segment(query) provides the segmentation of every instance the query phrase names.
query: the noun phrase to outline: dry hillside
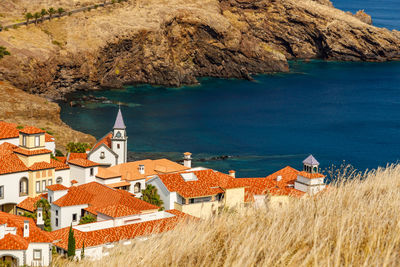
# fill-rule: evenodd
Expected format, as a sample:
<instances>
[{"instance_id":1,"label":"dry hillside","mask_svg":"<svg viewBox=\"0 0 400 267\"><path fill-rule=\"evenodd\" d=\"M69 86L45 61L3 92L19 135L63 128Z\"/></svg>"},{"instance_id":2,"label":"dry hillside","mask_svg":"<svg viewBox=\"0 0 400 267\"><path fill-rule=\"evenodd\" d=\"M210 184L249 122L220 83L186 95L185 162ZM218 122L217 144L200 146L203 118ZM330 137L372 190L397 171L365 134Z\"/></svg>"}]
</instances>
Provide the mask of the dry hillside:
<instances>
[{"instance_id":1,"label":"dry hillside","mask_svg":"<svg viewBox=\"0 0 400 267\"><path fill-rule=\"evenodd\" d=\"M78 263L70 263L65 266L215 266L399 266L400 262L400 165L371 172L364 176L339 173L339 184L332 185L331 189L317 197L293 201L288 207L277 210L257 210L247 209L237 212L226 213L219 217L191 225L183 225L178 229L159 236L155 236L145 241L137 241L128 246L119 247L109 256L100 261L90 262L85 260ZM345 180L351 176L354 180Z\"/></svg>"},{"instance_id":2,"label":"dry hillside","mask_svg":"<svg viewBox=\"0 0 400 267\"><path fill-rule=\"evenodd\" d=\"M0 82L0 99L2 100L0 106L0 121L5 121L15 123L22 125L33 125L44 129L51 133L55 136L57 148L65 152L65 143L76 141L95 143L95 137L72 130L69 126L62 122L59 116L60 108L56 103L53 103L46 99L41 97L29 94L5 82ZM6 99L8 101L2 101Z\"/></svg>"},{"instance_id":3,"label":"dry hillside","mask_svg":"<svg viewBox=\"0 0 400 267\"><path fill-rule=\"evenodd\" d=\"M250 79L252 74L289 71L287 60L300 58L309 59L381 61L400 59L400 32L378 28L368 24L368 16L361 14L361 19L334 8L329 0L130 0L125 2L39 23L0 32L0 46L5 46L12 54L0 60L0 80L6 81L19 89L51 99L61 99L69 92L82 89L92 90L111 87L118 87L132 83L145 83L175 86L197 83L197 78L202 76L243 78ZM10 22L22 21L24 13L38 11L42 8L63 7L66 11L96 2L91 0L70 1L64 0L1 0L0 5L0 22L4 25ZM19 115L10 112L7 119L16 120ZM7 103L9 98L3 98L2 102ZM39 115L47 110L44 106Z\"/></svg>"}]
</instances>

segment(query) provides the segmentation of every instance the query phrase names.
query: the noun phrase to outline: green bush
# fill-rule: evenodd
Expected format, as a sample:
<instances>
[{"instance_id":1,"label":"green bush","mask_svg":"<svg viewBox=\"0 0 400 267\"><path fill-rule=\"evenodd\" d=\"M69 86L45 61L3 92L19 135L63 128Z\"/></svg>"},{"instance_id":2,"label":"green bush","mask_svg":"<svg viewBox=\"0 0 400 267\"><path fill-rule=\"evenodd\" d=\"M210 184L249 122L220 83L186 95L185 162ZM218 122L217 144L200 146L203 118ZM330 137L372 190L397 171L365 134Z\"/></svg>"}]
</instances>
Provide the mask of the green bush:
<instances>
[{"instance_id":1,"label":"green bush","mask_svg":"<svg viewBox=\"0 0 400 267\"><path fill-rule=\"evenodd\" d=\"M82 143L78 142L77 143L71 142L67 144L67 151L73 153L82 153L86 152L87 149L91 148L90 144L86 143Z\"/></svg>"}]
</instances>

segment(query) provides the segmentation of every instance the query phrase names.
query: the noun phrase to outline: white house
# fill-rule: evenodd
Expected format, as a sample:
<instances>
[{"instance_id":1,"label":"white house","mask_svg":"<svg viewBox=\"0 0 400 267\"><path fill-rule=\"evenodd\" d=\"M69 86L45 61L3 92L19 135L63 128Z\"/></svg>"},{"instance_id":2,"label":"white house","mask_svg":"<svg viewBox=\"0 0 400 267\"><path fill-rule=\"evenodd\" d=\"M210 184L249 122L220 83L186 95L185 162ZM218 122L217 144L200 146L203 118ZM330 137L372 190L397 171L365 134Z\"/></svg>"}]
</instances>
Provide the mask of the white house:
<instances>
[{"instance_id":1,"label":"white house","mask_svg":"<svg viewBox=\"0 0 400 267\"><path fill-rule=\"evenodd\" d=\"M92 161L96 162L103 166L110 167L108 166L113 166L127 162L127 141L128 137L126 131L126 127L122 115L121 109L119 109L112 132L107 133L98 143L97 142L89 152L88 150L87 158Z\"/></svg>"},{"instance_id":2,"label":"white house","mask_svg":"<svg viewBox=\"0 0 400 267\"><path fill-rule=\"evenodd\" d=\"M84 184L92 182L96 180L96 176L98 172L99 166L101 164L85 159L76 158L76 159L71 160L68 162L70 167L70 177L74 179L78 182L78 185Z\"/></svg>"},{"instance_id":3,"label":"white house","mask_svg":"<svg viewBox=\"0 0 400 267\"><path fill-rule=\"evenodd\" d=\"M136 215L132 215L75 226L72 227L76 241L76 258L80 259L83 245L84 242L85 247L85 257L95 260L103 257L109 255L109 250L118 244L125 245L131 244L131 240L137 238L145 238L151 235L160 233L171 230L178 224L185 220L193 218L176 210L169 210ZM52 232L54 239L54 244L60 254L66 254L68 247L68 241L69 227Z\"/></svg>"},{"instance_id":4,"label":"white house","mask_svg":"<svg viewBox=\"0 0 400 267\"><path fill-rule=\"evenodd\" d=\"M160 208L137 198L132 194L123 190L115 189L97 182L89 183L71 187L67 189L61 185L47 187L49 188L48 198L51 203L51 221L52 229L56 230L73 225L78 225L82 217L89 214L98 221L127 216L156 212Z\"/></svg>"},{"instance_id":5,"label":"white house","mask_svg":"<svg viewBox=\"0 0 400 267\"><path fill-rule=\"evenodd\" d=\"M52 239L50 235L39 228L36 225L32 219L2 212L0 212L0 259L10 262L12 266L49 266L51 262L52 256L51 248L52 246Z\"/></svg>"}]
</instances>

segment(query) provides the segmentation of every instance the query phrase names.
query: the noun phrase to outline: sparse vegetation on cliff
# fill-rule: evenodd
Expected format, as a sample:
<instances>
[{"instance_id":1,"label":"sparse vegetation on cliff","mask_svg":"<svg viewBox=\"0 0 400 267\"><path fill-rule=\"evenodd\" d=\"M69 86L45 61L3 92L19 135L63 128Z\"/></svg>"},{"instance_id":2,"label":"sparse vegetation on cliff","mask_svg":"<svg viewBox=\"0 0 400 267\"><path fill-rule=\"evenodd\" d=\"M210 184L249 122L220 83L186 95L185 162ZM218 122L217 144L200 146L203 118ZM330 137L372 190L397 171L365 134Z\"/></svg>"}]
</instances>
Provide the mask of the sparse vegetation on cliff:
<instances>
[{"instance_id":1,"label":"sparse vegetation on cliff","mask_svg":"<svg viewBox=\"0 0 400 267\"><path fill-rule=\"evenodd\" d=\"M0 58L1 60L4 56L11 55L9 51L6 50L8 49L4 48L6 47L0 46Z\"/></svg>"},{"instance_id":2,"label":"sparse vegetation on cliff","mask_svg":"<svg viewBox=\"0 0 400 267\"><path fill-rule=\"evenodd\" d=\"M210 266L398 266L400 262L400 189L400 165L369 172L365 175L343 172L336 173L338 180L331 188L317 197L294 201L288 206L273 210L268 208L260 210L247 209L233 213L227 213L213 219L181 226L173 231L144 240L137 240L130 245L117 247L110 256L94 262L85 260L78 263L70 263L66 266Z\"/></svg>"}]
</instances>

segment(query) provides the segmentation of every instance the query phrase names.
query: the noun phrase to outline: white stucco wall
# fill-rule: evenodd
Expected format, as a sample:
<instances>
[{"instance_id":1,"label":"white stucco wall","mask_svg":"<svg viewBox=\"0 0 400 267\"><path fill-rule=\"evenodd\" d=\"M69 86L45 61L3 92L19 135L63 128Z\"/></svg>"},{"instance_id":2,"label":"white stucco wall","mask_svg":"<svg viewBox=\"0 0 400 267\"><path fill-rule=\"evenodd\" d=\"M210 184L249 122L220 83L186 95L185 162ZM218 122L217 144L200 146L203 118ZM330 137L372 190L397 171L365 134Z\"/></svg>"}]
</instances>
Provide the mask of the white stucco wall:
<instances>
[{"instance_id":1,"label":"white stucco wall","mask_svg":"<svg viewBox=\"0 0 400 267\"><path fill-rule=\"evenodd\" d=\"M139 198L142 196L142 190L144 190L146 186L146 184L145 179L139 179L141 180L129 181L130 183L130 188L129 192L133 194L135 194L136 197ZM133 191L136 189L134 187L136 183L140 183L140 191L138 192Z\"/></svg>"},{"instance_id":2,"label":"white stucco wall","mask_svg":"<svg viewBox=\"0 0 400 267\"><path fill-rule=\"evenodd\" d=\"M63 207L58 207L57 205L51 204L51 219L52 231L56 230L73 225L78 225L81 217L81 210L88 207L88 204ZM75 212L77 215L77 219L74 223L72 220L72 216ZM58 227L54 224L57 217L59 220L59 225ZM58 217L56 214L56 210L58 210Z\"/></svg>"},{"instance_id":3,"label":"white stucco wall","mask_svg":"<svg viewBox=\"0 0 400 267\"><path fill-rule=\"evenodd\" d=\"M19 146L19 137L15 138L5 139L0 139L0 145L6 142L14 145Z\"/></svg>"},{"instance_id":4,"label":"white stucco wall","mask_svg":"<svg viewBox=\"0 0 400 267\"><path fill-rule=\"evenodd\" d=\"M110 184L121 182L121 177L112 178L108 179L103 179L96 177L95 181L101 184L107 185Z\"/></svg>"},{"instance_id":5,"label":"white stucco wall","mask_svg":"<svg viewBox=\"0 0 400 267\"><path fill-rule=\"evenodd\" d=\"M166 210L173 209L174 209L174 204L177 200L177 196L176 192L169 192L168 190L161 180L157 175L155 178L153 178L146 183L151 184L154 186L158 189L157 191L164 203L164 207Z\"/></svg>"},{"instance_id":6,"label":"white stucco wall","mask_svg":"<svg viewBox=\"0 0 400 267\"><path fill-rule=\"evenodd\" d=\"M70 169L66 169L62 170L56 170L55 173L55 178L54 183L56 183L58 177L60 177L62 178L62 182L61 184L67 187L69 187L71 185L70 182Z\"/></svg>"},{"instance_id":7,"label":"white stucco wall","mask_svg":"<svg viewBox=\"0 0 400 267\"><path fill-rule=\"evenodd\" d=\"M70 164L70 179L78 181L78 185L84 184L95 181L96 180L95 176L97 175L98 171L98 167L92 167L94 170L93 175L90 175L90 169L92 168L85 168L78 166Z\"/></svg>"},{"instance_id":8,"label":"white stucco wall","mask_svg":"<svg viewBox=\"0 0 400 267\"><path fill-rule=\"evenodd\" d=\"M115 155L108 149L107 149L105 145L102 145L99 147L93 152L88 155L88 159L95 162L99 163L103 165L108 165L113 166L117 164L117 160ZM101 158L101 153L104 152L104 158Z\"/></svg>"},{"instance_id":9,"label":"white stucco wall","mask_svg":"<svg viewBox=\"0 0 400 267\"><path fill-rule=\"evenodd\" d=\"M27 196L19 196L19 183L21 178L25 177L29 179L28 172L18 172L20 173L16 173L0 175L0 186L4 186L4 198L0 198L0 205L11 203L17 204L24 200Z\"/></svg>"},{"instance_id":10,"label":"white stucco wall","mask_svg":"<svg viewBox=\"0 0 400 267\"><path fill-rule=\"evenodd\" d=\"M23 250L0 250L0 258L4 256L11 256L17 259L17 264L19 264L21 266L25 265L24 264L24 255L25 251Z\"/></svg>"},{"instance_id":11,"label":"white stucco wall","mask_svg":"<svg viewBox=\"0 0 400 267\"><path fill-rule=\"evenodd\" d=\"M30 243L27 250L26 251L26 264L29 266L49 266L51 261L51 244L49 243ZM34 260L33 258L33 254L34 250L41 250L42 258L41 260Z\"/></svg>"},{"instance_id":12,"label":"white stucco wall","mask_svg":"<svg viewBox=\"0 0 400 267\"><path fill-rule=\"evenodd\" d=\"M54 156L55 154L55 148L56 150L55 142L45 142L45 148L53 152L52 153Z\"/></svg>"}]
</instances>

